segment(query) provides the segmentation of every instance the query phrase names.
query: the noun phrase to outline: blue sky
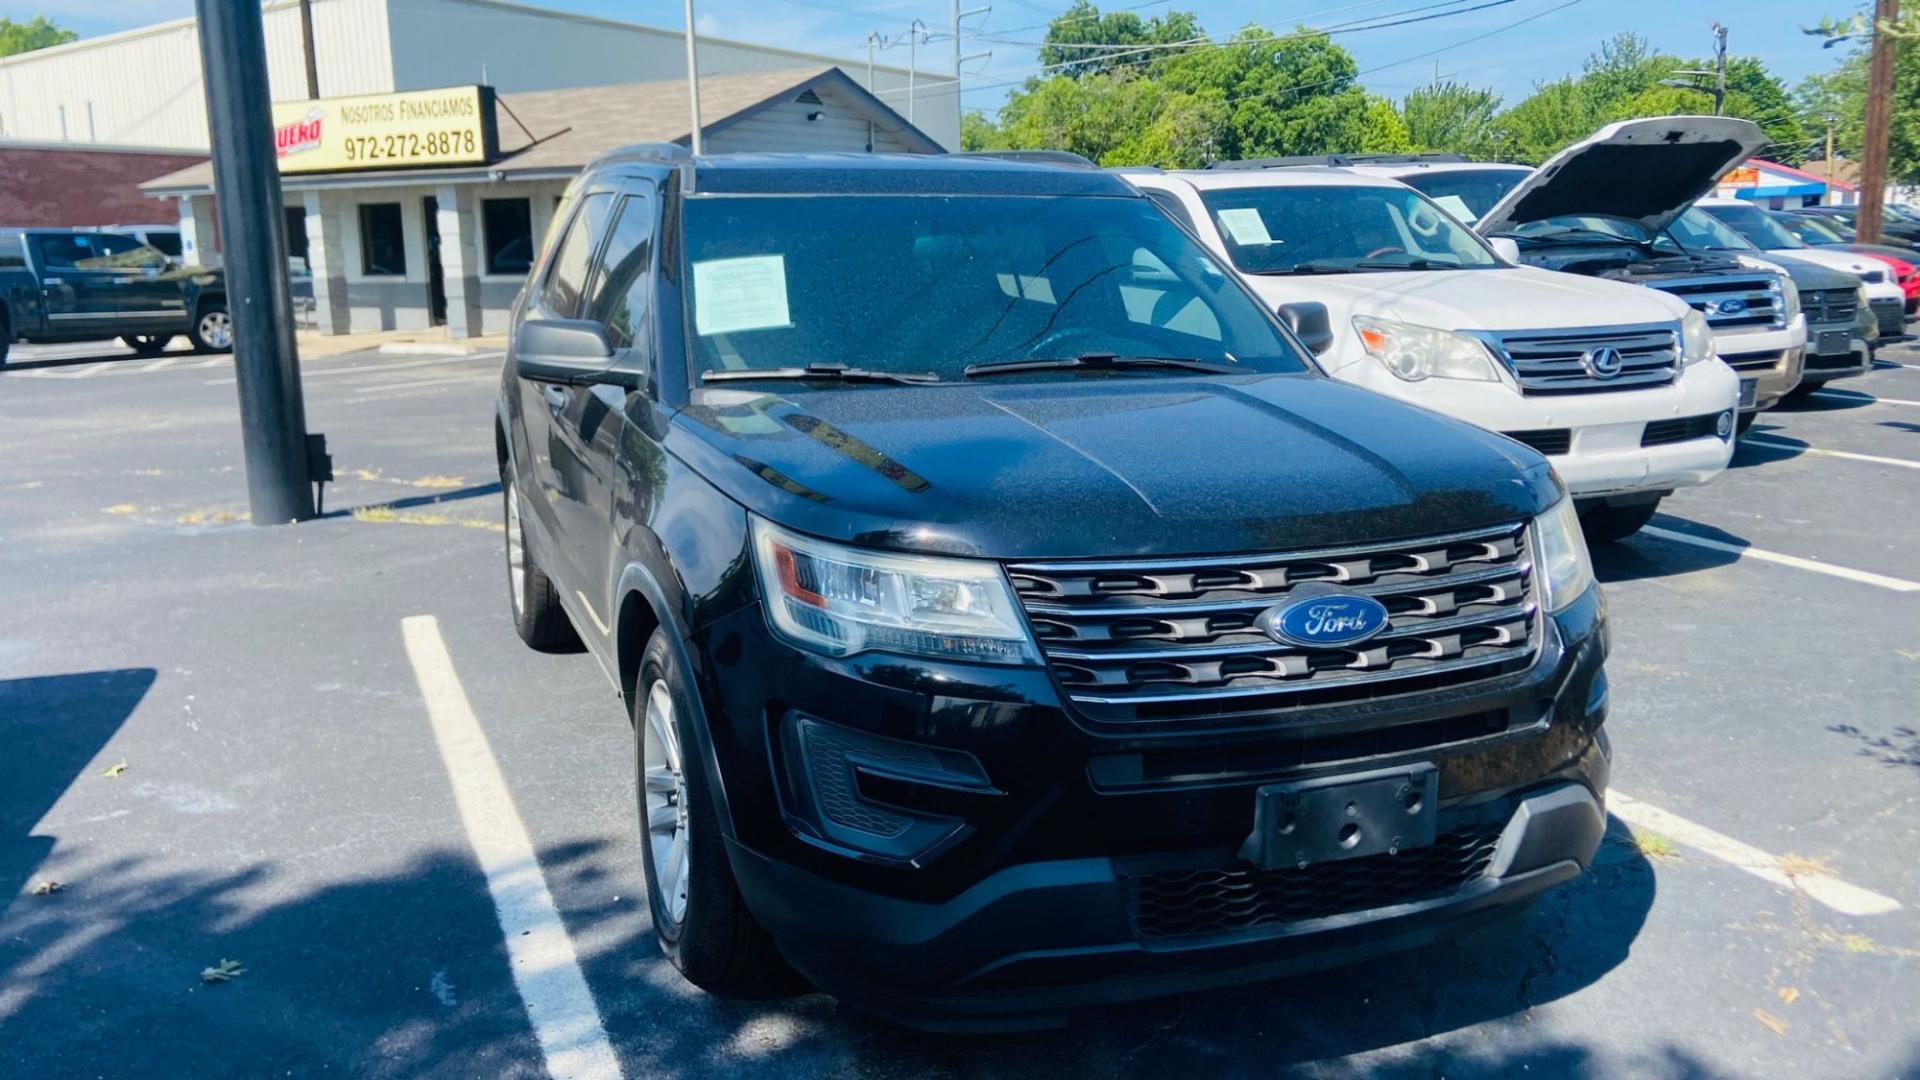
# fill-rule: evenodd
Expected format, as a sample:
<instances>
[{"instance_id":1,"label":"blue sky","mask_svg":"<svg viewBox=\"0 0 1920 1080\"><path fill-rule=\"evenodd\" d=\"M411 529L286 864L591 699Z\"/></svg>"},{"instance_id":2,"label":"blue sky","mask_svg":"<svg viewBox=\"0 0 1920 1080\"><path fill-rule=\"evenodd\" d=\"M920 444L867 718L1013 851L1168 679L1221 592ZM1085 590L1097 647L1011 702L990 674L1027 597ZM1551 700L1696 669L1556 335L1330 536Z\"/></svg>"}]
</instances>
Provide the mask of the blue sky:
<instances>
[{"instance_id":1,"label":"blue sky","mask_svg":"<svg viewBox=\"0 0 1920 1080\"><path fill-rule=\"evenodd\" d=\"M1790 84L1833 65L1836 54L1799 30L1825 15L1844 16L1860 5L1841 0L1733 0L1723 4L1692 0L1579 0L1559 11L1565 0L1267 0L1172 0L1139 8L1144 16L1172 8L1197 12L1204 27L1218 37L1252 21L1284 32L1298 24L1321 27L1352 20L1480 8L1399 27L1336 34L1336 40L1356 54L1369 89L1397 98L1435 74L1494 89L1512 102L1526 95L1534 84L1575 70L1600 41L1623 29L1640 33L1661 50L1702 57L1710 50L1709 20L1717 18L1729 27L1731 53L1758 57ZM695 0L702 32L862 60L871 29L902 39L916 16L943 33L949 9L941 0ZM992 58L968 65L969 107L996 108L1012 83L1036 66L1034 46L1047 19L1072 0L964 0L962 7L994 6L990 14L967 21L969 29L1004 39L1000 42L968 42L967 53L993 50ZM42 0L15 18L41 12L89 36L192 13L192 0ZM544 6L663 26L681 24L680 0L542 0ZM949 44L940 40L919 48L928 66L946 63ZM904 44L881 52L882 61L906 65L908 51ZM1102 9L1135 6L1141 0L1115 0Z\"/></svg>"}]
</instances>

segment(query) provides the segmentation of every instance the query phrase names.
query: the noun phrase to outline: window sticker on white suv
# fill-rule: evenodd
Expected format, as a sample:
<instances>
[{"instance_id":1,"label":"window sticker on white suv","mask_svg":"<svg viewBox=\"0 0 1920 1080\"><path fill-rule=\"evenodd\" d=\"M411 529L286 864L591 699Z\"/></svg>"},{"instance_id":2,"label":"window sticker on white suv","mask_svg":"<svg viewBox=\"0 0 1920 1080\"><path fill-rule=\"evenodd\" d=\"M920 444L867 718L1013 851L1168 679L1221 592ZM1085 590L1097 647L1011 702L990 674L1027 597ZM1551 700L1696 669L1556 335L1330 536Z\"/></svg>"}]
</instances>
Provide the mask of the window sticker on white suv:
<instances>
[{"instance_id":1,"label":"window sticker on white suv","mask_svg":"<svg viewBox=\"0 0 1920 1080\"><path fill-rule=\"evenodd\" d=\"M1234 243L1244 246L1263 245L1275 244L1257 208L1228 208L1217 211L1218 220Z\"/></svg>"},{"instance_id":2,"label":"window sticker on white suv","mask_svg":"<svg viewBox=\"0 0 1920 1080\"><path fill-rule=\"evenodd\" d=\"M783 254L698 261L693 263L694 317L696 332L703 336L763 329L786 328L792 326Z\"/></svg>"}]
</instances>

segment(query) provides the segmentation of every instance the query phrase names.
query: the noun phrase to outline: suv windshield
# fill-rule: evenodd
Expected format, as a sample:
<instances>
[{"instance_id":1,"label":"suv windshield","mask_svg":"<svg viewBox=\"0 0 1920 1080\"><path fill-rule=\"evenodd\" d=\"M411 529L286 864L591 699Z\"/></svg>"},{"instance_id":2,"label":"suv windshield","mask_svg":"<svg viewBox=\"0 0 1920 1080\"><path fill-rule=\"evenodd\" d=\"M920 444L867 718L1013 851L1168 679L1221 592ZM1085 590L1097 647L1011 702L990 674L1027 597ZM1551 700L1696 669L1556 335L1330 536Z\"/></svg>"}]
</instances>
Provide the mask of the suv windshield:
<instances>
[{"instance_id":1,"label":"suv windshield","mask_svg":"<svg viewBox=\"0 0 1920 1080\"><path fill-rule=\"evenodd\" d=\"M1509 168L1479 170L1453 169L1420 172L1398 177L1401 181L1423 193L1462 222L1470 224L1486 213L1529 175L1529 170Z\"/></svg>"},{"instance_id":2,"label":"suv windshield","mask_svg":"<svg viewBox=\"0 0 1920 1080\"><path fill-rule=\"evenodd\" d=\"M1236 266L1249 274L1328 273L1374 271L1497 268L1501 265L1481 241L1419 192L1400 186L1329 185L1226 188L1201 193Z\"/></svg>"},{"instance_id":3,"label":"suv windshield","mask_svg":"<svg viewBox=\"0 0 1920 1080\"><path fill-rule=\"evenodd\" d=\"M1776 222L1802 240L1811 245L1819 245L1851 242L1850 231L1838 224L1806 216L1777 213L1771 215Z\"/></svg>"},{"instance_id":4,"label":"suv windshield","mask_svg":"<svg viewBox=\"0 0 1920 1080\"><path fill-rule=\"evenodd\" d=\"M1619 218L1583 215L1551 217L1523 223L1499 234L1538 240L1564 240L1574 242L1624 242L1640 246L1651 245L1659 239L1637 223Z\"/></svg>"},{"instance_id":5,"label":"suv windshield","mask_svg":"<svg viewBox=\"0 0 1920 1080\"><path fill-rule=\"evenodd\" d=\"M1740 234L1757 247L1764 249L1797 249L1809 246L1758 207L1750 206L1717 205L1704 208L1707 213Z\"/></svg>"},{"instance_id":6,"label":"suv windshield","mask_svg":"<svg viewBox=\"0 0 1920 1080\"><path fill-rule=\"evenodd\" d=\"M1301 372L1308 366L1242 286L1144 198L987 196L714 196L691 197L684 210L694 375L844 365L863 371L961 379L969 366L1028 360L1123 357L1195 361L1255 372ZM1084 371L1178 374L1184 369L1171 365L1085 366Z\"/></svg>"},{"instance_id":7,"label":"suv windshield","mask_svg":"<svg viewBox=\"0 0 1920 1080\"><path fill-rule=\"evenodd\" d=\"M1672 240L1688 251L1725 251L1748 253L1755 251L1755 245L1740 233L1712 214L1696 208L1683 213L1668 230Z\"/></svg>"}]
</instances>

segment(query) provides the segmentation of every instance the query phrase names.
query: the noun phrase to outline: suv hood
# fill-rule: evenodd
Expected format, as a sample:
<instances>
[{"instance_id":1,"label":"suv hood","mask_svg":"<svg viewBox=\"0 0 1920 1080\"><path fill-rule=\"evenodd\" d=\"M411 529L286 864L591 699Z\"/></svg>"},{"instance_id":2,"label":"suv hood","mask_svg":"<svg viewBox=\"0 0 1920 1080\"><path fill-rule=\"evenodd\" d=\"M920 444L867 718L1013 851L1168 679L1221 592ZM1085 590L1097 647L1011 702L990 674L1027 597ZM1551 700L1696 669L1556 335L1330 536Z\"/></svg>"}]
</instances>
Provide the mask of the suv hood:
<instances>
[{"instance_id":1,"label":"suv hood","mask_svg":"<svg viewBox=\"0 0 1920 1080\"><path fill-rule=\"evenodd\" d=\"M1247 280L1270 305L1309 299L1327 304L1336 335L1346 333L1352 315L1370 315L1446 330L1491 331L1537 330L1679 321L1686 307L1664 293L1522 266L1480 270L1253 278Z\"/></svg>"},{"instance_id":2,"label":"suv hood","mask_svg":"<svg viewBox=\"0 0 1920 1080\"><path fill-rule=\"evenodd\" d=\"M894 550L1017 558L1261 552L1427 536L1522 520L1551 504L1561 489L1543 458L1503 437L1315 375L1256 375L1210 378L1094 376L1042 383L1007 381L921 387L861 386L776 393L706 389L675 416L667 448L746 507L788 527L816 536Z\"/></svg>"},{"instance_id":3,"label":"suv hood","mask_svg":"<svg viewBox=\"0 0 1920 1080\"><path fill-rule=\"evenodd\" d=\"M1725 117L1671 116L1616 122L1554 155L1476 221L1475 230L1488 235L1547 218L1576 215L1599 216L1634 222L1655 235L1664 230L1696 200L1708 194L1721 176L1767 144L1767 138L1752 121Z\"/></svg>"},{"instance_id":4,"label":"suv hood","mask_svg":"<svg viewBox=\"0 0 1920 1080\"><path fill-rule=\"evenodd\" d=\"M1818 257L1819 253L1796 249L1771 251L1764 254L1765 261L1777 266L1787 273L1798 289L1804 292L1810 290L1850 289L1860 286L1861 278L1849 270L1837 269L1830 260ZM1885 271L1885 264L1878 264L1875 268Z\"/></svg>"}]
</instances>

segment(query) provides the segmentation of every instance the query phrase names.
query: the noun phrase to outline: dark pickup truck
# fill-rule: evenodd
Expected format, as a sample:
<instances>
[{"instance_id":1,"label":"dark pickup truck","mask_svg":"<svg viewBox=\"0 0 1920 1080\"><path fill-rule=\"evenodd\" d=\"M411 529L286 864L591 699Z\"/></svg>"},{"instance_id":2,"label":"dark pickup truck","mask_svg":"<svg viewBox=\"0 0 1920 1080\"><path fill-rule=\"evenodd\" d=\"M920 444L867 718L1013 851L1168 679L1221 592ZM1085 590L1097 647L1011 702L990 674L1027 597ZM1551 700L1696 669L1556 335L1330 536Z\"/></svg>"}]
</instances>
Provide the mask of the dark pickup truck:
<instances>
[{"instance_id":1,"label":"dark pickup truck","mask_svg":"<svg viewBox=\"0 0 1920 1080\"><path fill-rule=\"evenodd\" d=\"M58 229L15 229L0 229L0 366L13 342L49 343L118 338L142 354L159 353L174 336L186 334L199 351L224 352L232 348L232 329L222 273L217 269L179 266L160 251L124 234Z\"/></svg>"}]
</instances>

